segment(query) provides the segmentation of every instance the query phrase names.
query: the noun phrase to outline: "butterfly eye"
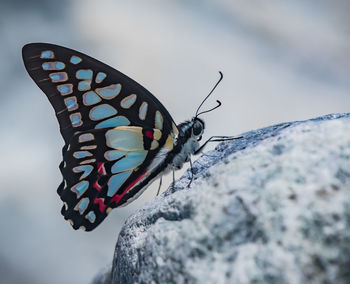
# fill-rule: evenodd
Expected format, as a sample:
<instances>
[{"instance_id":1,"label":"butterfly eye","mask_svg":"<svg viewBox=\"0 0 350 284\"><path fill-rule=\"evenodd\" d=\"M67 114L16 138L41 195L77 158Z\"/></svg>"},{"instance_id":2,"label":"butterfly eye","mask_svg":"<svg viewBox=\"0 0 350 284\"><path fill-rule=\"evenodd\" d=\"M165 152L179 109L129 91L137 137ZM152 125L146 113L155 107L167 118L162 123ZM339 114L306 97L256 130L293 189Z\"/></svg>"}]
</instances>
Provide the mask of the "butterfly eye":
<instances>
[{"instance_id":1,"label":"butterfly eye","mask_svg":"<svg viewBox=\"0 0 350 284\"><path fill-rule=\"evenodd\" d=\"M192 128L193 135L195 136L199 136L203 131L203 124L199 121L197 120L194 124Z\"/></svg>"}]
</instances>

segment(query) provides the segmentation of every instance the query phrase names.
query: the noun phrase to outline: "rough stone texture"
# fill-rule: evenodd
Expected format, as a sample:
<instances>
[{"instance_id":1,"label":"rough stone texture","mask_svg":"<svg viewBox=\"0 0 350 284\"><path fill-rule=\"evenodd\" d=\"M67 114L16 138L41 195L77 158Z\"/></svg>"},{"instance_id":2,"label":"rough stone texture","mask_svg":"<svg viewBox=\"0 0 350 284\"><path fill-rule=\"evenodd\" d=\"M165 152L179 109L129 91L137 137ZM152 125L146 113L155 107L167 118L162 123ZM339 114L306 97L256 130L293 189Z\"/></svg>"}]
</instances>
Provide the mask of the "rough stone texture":
<instances>
[{"instance_id":1,"label":"rough stone texture","mask_svg":"<svg viewBox=\"0 0 350 284\"><path fill-rule=\"evenodd\" d=\"M195 180L188 189L189 171L176 183L175 189L169 189L130 217L120 233L116 247L111 278L113 283L291 283L350 283L350 114L335 114L301 122L284 123L243 134L243 139L222 143L214 150L199 158L194 164Z\"/></svg>"},{"instance_id":2,"label":"rough stone texture","mask_svg":"<svg viewBox=\"0 0 350 284\"><path fill-rule=\"evenodd\" d=\"M110 264L109 266L103 267L94 278L92 281L93 284L103 284L112 283L112 267Z\"/></svg>"}]
</instances>

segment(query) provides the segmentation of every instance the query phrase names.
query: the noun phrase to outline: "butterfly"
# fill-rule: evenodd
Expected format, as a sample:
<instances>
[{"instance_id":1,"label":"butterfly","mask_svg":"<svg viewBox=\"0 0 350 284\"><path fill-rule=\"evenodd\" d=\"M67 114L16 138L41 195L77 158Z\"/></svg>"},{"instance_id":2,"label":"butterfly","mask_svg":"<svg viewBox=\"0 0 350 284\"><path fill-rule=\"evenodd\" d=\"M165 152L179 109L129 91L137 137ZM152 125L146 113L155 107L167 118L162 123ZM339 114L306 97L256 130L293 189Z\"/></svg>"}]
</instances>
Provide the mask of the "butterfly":
<instances>
[{"instance_id":1,"label":"butterfly","mask_svg":"<svg viewBox=\"0 0 350 284\"><path fill-rule=\"evenodd\" d=\"M45 43L29 43L22 48L22 55L25 67L30 76L46 95L54 109L65 144L62 151L63 159L59 167L64 178L57 191L63 203L61 212L65 219L69 221L74 229L91 231L103 221L113 208L124 206L138 197L153 180L172 170L179 169L190 160L191 155L199 153L208 142L233 139L227 136L212 136L201 147L199 143L204 132L205 124L198 116L219 107L221 103L209 110L199 113L200 108L221 80L222 72L220 79L198 108L195 117L177 126L166 108L147 90L129 77L107 65L91 57L77 51L57 45Z\"/></svg>"}]
</instances>

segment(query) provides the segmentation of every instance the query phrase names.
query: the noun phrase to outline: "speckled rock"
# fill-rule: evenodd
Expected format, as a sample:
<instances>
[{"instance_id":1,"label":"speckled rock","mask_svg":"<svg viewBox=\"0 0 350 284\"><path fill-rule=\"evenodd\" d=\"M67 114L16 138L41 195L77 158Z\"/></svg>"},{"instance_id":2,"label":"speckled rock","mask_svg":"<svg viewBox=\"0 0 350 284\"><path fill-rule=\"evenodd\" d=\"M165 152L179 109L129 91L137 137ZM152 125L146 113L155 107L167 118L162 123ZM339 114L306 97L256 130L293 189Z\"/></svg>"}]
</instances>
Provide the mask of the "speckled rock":
<instances>
[{"instance_id":1,"label":"speckled rock","mask_svg":"<svg viewBox=\"0 0 350 284\"><path fill-rule=\"evenodd\" d=\"M285 123L242 134L242 139L219 144L216 149L204 155L194 163L195 180L188 189L189 171L161 196L156 198L130 217L125 224L118 238L111 275L111 283L270 283L350 283L350 114L336 114L301 122Z\"/></svg>"}]
</instances>

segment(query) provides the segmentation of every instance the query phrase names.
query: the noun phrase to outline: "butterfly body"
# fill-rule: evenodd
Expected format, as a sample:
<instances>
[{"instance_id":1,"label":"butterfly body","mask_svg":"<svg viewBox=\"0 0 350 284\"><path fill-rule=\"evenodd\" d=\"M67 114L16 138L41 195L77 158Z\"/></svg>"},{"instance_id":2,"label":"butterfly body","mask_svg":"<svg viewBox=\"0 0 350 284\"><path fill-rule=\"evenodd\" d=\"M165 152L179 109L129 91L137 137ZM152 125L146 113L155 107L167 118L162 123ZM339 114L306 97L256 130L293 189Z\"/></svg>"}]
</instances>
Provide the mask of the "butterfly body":
<instances>
[{"instance_id":1,"label":"butterfly body","mask_svg":"<svg viewBox=\"0 0 350 284\"><path fill-rule=\"evenodd\" d=\"M56 45L43 43L32 43L23 47L22 53L25 66L31 77L47 96L56 113L65 145L62 150L63 160L59 167L63 176L63 180L57 191L64 204L61 212L75 229L92 230L100 224L113 208L125 205L139 196L151 182L169 171L180 168L189 160L190 156L200 149L199 141L204 130L204 122L196 117L177 126L163 105L146 89L122 73L95 59L77 51Z\"/></svg>"},{"instance_id":2,"label":"butterfly body","mask_svg":"<svg viewBox=\"0 0 350 284\"><path fill-rule=\"evenodd\" d=\"M176 141L175 140L175 145L174 150L170 153L170 157L172 158L171 162L171 166L176 169L181 169L184 163L189 162L190 156L194 154L200 148L199 141L201 140L201 136L204 130L204 122L197 118L191 121L187 121L179 125L178 124L179 134ZM193 133L193 125L197 125L201 129L199 133Z\"/></svg>"}]
</instances>

